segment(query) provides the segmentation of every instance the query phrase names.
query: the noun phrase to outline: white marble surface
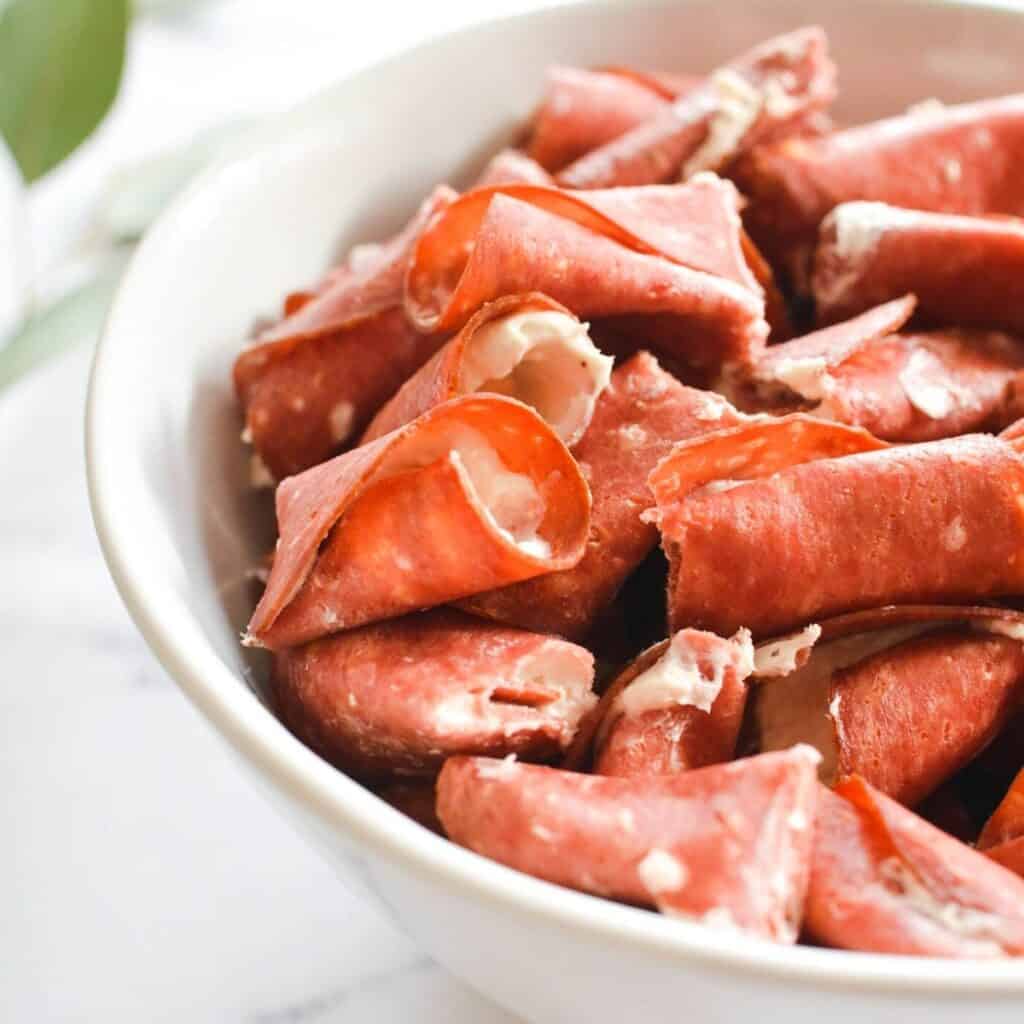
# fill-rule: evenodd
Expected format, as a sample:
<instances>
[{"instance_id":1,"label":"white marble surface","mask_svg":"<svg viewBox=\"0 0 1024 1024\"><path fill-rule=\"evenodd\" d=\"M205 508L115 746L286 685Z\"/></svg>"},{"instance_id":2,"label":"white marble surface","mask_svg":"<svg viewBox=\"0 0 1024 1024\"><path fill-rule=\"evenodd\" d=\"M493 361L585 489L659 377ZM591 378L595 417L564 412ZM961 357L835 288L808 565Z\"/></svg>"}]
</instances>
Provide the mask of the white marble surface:
<instances>
[{"instance_id":1,"label":"white marble surface","mask_svg":"<svg viewBox=\"0 0 1024 1024\"><path fill-rule=\"evenodd\" d=\"M0 1021L140 1022L400 1022L494 1024L512 1020L443 974L386 920L345 891L327 866L266 805L216 736L159 668L137 635L108 580L89 520L82 461L82 412L89 348L86 344L0 395L0 631L3 640L0 775L5 780L0 816ZM117 161L222 116L281 106L344 72L344 53L355 63L469 16L467 3L425 5L419 16L397 18L398 3L376 0L376 12L346 26L348 3L245 1L218 4L147 27L135 41L125 91L114 117L96 140L33 194L31 209L36 270L50 273L79 243L92 200Z\"/></svg>"}]
</instances>

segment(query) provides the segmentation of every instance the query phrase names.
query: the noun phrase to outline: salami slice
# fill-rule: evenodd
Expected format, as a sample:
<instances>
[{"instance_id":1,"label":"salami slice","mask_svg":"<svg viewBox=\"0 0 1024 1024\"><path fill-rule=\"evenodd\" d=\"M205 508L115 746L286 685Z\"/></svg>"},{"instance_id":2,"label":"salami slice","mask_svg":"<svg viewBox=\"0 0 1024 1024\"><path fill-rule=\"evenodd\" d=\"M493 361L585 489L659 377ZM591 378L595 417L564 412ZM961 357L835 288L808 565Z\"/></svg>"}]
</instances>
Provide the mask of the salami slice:
<instances>
[{"instance_id":1,"label":"salami slice","mask_svg":"<svg viewBox=\"0 0 1024 1024\"><path fill-rule=\"evenodd\" d=\"M245 413L246 434L272 478L279 480L324 461L352 443L378 409L441 345L445 338L420 331L408 322L402 309L404 275L413 243L429 219L456 197L453 191L441 186L427 199L407 226L390 242L355 247L344 264L332 271L316 291L290 295L283 320L259 336L257 344L241 353L234 366L234 388Z\"/></svg>"},{"instance_id":2,"label":"salami slice","mask_svg":"<svg viewBox=\"0 0 1024 1024\"><path fill-rule=\"evenodd\" d=\"M597 774L622 776L678 773L733 759L746 705L747 679L754 670L754 649L746 630L728 640L703 631L684 629L640 655L619 677L602 698L604 713L595 741L594 770Z\"/></svg>"},{"instance_id":3,"label":"salami slice","mask_svg":"<svg viewBox=\"0 0 1024 1024\"><path fill-rule=\"evenodd\" d=\"M753 423L680 443L654 470L649 481L657 499L663 544L670 561L669 598L670 622L674 628L688 625L728 635L744 625L758 637L770 636L831 615L893 603L952 603L985 600L1024 591L1024 511L1018 498L1024 485L1024 459L1011 444L982 434L888 449L864 431L796 415Z\"/></svg>"},{"instance_id":4,"label":"salami slice","mask_svg":"<svg viewBox=\"0 0 1024 1024\"><path fill-rule=\"evenodd\" d=\"M590 339L586 328L566 308L538 293L522 296L507 296L483 307L452 340L404 384L371 423L363 438L364 443L402 426L433 407L455 397L476 392L493 392L516 398L535 409L567 445L573 445L582 437L591 419L596 401L608 383L611 371L612 357L601 355Z\"/></svg>"},{"instance_id":5,"label":"salami slice","mask_svg":"<svg viewBox=\"0 0 1024 1024\"><path fill-rule=\"evenodd\" d=\"M332 632L434 606L474 593L575 565L583 555L589 524L590 499L587 485L570 453L548 426L527 406L499 395L471 395L440 405L401 429L281 483L276 494L279 540L268 583L249 625L247 643L276 648L300 644Z\"/></svg>"},{"instance_id":6,"label":"salami slice","mask_svg":"<svg viewBox=\"0 0 1024 1024\"><path fill-rule=\"evenodd\" d=\"M558 171L579 157L619 136L669 106L671 94L658 83L642 77L616 71L557 66L549 69L544 96L534 116L527 153L549 172Z\"/></svg>"},{"instance_id":7,"label":"salami slice","mask_svg":"<svg viewBox=\"0 0 1024 1024\"><path fill-rule=\"evenodd\" d=\"M399 307L356 321L341 329L311 337L289 338L260 344L241 353L234 366L235 389L245 411L246 433L273 483L323 462L352 444L370 418L443 343L444 336L424 334L412 327Z\"/></svg>"},{"instance_id":8,"label":"salami slice","mask_svg":"<svg viewBox=\"0 0 1024 1024\"><path fill-rule=\"evenodd\" d=\"M986 958L1024 955L1024 880L949 836L855 777L841 782L834 792L821 788L818 821L804 924L811 938L830 946L858 951L926 956Z\"/></svg>"},{"instance_id":9,"label":"salami slice","mask_svg":"<svg viewBox=\"0 0 1024 1024\"><path fill-rule=\"evenodd\" d=\"M761 750L785 749L796 742L810 743L824 756L820 768L821 780L829 784L846 775L857 774L882 792L909 806L916 805L975 758L995 737L1024 700L1024 643L1003 634L984 633L925 620L919 623L896 626L819 643L804 666L783 679L758 686L755 704ZM1000 619L977 619L974 624L989 628Z\"/></svg>"},{"instance_id":10,"label":"salami slice","mask_svg":"<svg viewBox=\"0 0 1024 1024\"><path fill-rule=\"evenodd\" d=\"M827 42L823 30L811 26L765 42L709 75L708 79L627 132L576 160L556 177L564 187L583 189L652 184L688 177L702 170L720 170L757 141L798 130L801 123L828 105L835 95L835 69L827 55Z\"/></svg>"},{"instance_id":11,"label":"salami slice","mask_svg":"<svg viewBox=\"0 0 1024 1024\"><path fill-rule=\"evenodd\" d=\"M585 649L556 638L492 624L448 610L435 611L366 626L277 653L275 660L275 701L283 720L295 734L338 768L361 779L436 775L447 756L460 753L548 760L560 755L570 743L582 715L597 702L591 691L594 659Z\"/></svg>"},{"instance_id":12,"label":"salami slice","mask_svg":"<svg viewBox=\"0 0 1024 1024\"><path fill-rule=\"evenodd\" d=\"M1000 864L1019 875L1024 876L1024 769L1022 769L1012 783L1006 795L986 824L978 840L978 849ZM1024 751L1018 751L1019 759L1024 761Z\"/></svg>"},{"instance_id":13,"label":"salami slice","mask_svg":"<svg viewBox=\"0 0 1024 1024\"><path fill-rule=\"evenodd\" d=\"M582 317L608 317L635 314L670 318L680 355L703 362L747 358L762 347L767 334L762 291L744 257L737 211L738 195L730 184L708 174L684 185L597 191L585 195L528 185L473 190L436 216L418 240L407 277L406 304L413 321L423 332L460 328L483 304L505 295L540 290Z\"/></svg>"},{"instance_id":14,"label":"salami slice","mask_svg":"<svg viewBox=\"0 0 1024 1024\"><path fill-rule=\"evenodd\" d=\"M875 200L914 209L973 215L996 214L1024 215L1024 190L1018 169L1024 157L1024 94L956 106L915 108L905 114L815 138L792 138L756 147L734 172L741 188L753 201L746 218L758 241L774 259L793 247L810 247L822 219L838 204L852 200Z\"/></svg>"},{"instance_id":15,"label":"salami slice","mask_svg":"<svg viewBox=\"0 0 1024 1024\"><path fill-rule=\"evenodd\" d=\"M1009 218L984 218L902 209L879 202L847 202L835 208L823 222L815 258L812 283L819 316L830 322L912 291L918 298L918 312L935 322L1024 332L1024 291L1019 284L1024 274L1024 222Z\"/></svg>"},{"instance_id":16,"label":"salami slice","mask_svg":"<svg viewBox=\"0 0 1024 1024\"><path fill-rule=\"evenodd\" d=\"M906 323L913 313L917 301L911 294L879 306L849 320L767 348L752 366L726 366L717 387L742 408L751 411L795 409L802 403L819 403L834 390L831 383L835 371L870 342L891 335Z\"/></svg>"},{"instance_id":17,"label":"salami slice","mask_svg":"<svg viewBox=\"0 0 1024 1024\"><path fill-rule=\"evenodd\" d=\"M598 777L503 761L459 757L447 761L438 780L438 813L450 838L476 852L534 876L589 893L661 910L673 916L732 928L779 942L794 942L803 905L815 809L814 752L804 747L787 752L747 759L672 776Z\"/></svg>"},{"instance_id":18,"label":"salami slice","mask_svg":"<svg viewBox=\"0 0 1024 1024\"><path fill-rule=\"evenodd\" d=\"M598 399L589 429L572 451L590 486L593 502L590 532L584 557L575 567L465 600L461 605L476 614L539 631L554 632L578 641L587 637L602 611L608 608L625 582L657 545L658 529L641 517L654 503L647 481L648 474L676 441L740 421L739 415L719 395L683 386L648 353L639 353L612 372L610 384Z\"/></svg>"},{"instance_id":19,"label":"salami slice","mask_svg":"<svg viewBox=\"0 0 1024 1024\"><path fill-rule=\"evenodd\" d=\"M487 164L474 185L477 188L511 184L530 184L549 186L554 184L554 179L539 163L521 150L511 149L502 149Z\"/></svg>"},{"instance_id":20,"label":"salami slice","mask_svg":"<svg viewBox=\"0 0 1024 1024\"><path fill-rule=\"evenodd\" d=\"M934 440L979 430L998 429L1010 421L1016 411L1016 384L1024 367L1024 340L1000 332L954 328L914 333L892 334L914 307L910 296L874 308L852 319L767 349L755 367L727 371L718 387L745 411L807 411L819 417L861 427L888 441L910 442Z\"/></svg>"}]
</instances>

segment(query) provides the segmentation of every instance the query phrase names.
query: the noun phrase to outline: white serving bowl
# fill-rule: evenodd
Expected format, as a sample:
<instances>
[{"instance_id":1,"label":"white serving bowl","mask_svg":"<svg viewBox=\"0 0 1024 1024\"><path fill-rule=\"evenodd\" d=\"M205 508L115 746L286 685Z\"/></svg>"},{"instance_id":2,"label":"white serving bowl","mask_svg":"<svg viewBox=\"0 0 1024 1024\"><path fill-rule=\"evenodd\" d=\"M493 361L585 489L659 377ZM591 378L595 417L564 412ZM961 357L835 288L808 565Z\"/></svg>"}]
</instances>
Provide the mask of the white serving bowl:
<instances>
[{"instance_id":1,"label":"white serving bowl","mask_svg":"<svg viewBox=\"0 0 1024 1024\"><path fill-rule=\"evenodd\" d=\"M777 947L690 925L548 885L451 845L408 820L310 752L277 721L260 697L261 670L236 643L253 599L243 576L269 541L266 509L251 496L228 371L251 321L277 308L281 295L314 279L347 244L395 229L431 185L460 179L523 123L550 63L623 63L701 71L761 38L812 20L827 26L843 79L839 117L852 121L882 115L935 95L949 102L1024 89L1024 16L1009 5L831 0L705 0L656 6L622 2L573 5L472 27L427 43L350 79L280 126L275 137L222 163L193 186L150 232L124 279L96 358L87 419L89 475L95 521L111 571L134 619L162 663L247 764L287 817L328 854L342 877L391 910L404 929L453 973L509 1009L542 1022L711 1021L861 1022L1019 1024L1024 1018L1024 963L946 962Z\"/></svg>"}]
</instances>

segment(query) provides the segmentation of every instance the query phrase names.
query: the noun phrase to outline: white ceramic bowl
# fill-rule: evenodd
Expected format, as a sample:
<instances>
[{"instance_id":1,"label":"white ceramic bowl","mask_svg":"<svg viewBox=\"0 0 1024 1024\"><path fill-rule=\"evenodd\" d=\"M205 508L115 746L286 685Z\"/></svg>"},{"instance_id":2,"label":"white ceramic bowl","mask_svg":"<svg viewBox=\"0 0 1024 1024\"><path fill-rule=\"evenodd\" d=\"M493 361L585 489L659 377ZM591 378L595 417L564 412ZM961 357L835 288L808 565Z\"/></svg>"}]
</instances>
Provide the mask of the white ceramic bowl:
<instances>
[{"instance_id":1,"label":"white ceramic bowl","mask_svg":"<svg viewBox=\"0 0 1024 1024\"><path fill-rule=\"evenodd\" d=\"M340 875L392 910L402 927L454 974L528 1019L547 1022L712 1021L861 1022L1019 1024L1024 1017L1024 964L956 963L776 947L729 936L548 885L483 859L424 831L319 759L281 726L259 697L260 666L248 663L236 639L252 601L243 574L268 541L266 516L255 515L229 382L231 361L252 318L273 310L284 293L315 278L347 244L395 229L431 185L465 175L517 128L539 94L544 67L553 62L623 63L703 70L759 39L814 19L827 26L842 75L841 118L865 120L935 95L951 101L1024 89L1024 16L1009 5L825 0L712 0L654 6L620 3L570 6L478 26L432 41L343 83L283 127L274 141L228 160L200 180L151 231L123 281L97 355L89 403L88 456L94 515L110 569L137 624L163 664L249 766L286 815L331 857Z\"/></svg>"}]
</instances>

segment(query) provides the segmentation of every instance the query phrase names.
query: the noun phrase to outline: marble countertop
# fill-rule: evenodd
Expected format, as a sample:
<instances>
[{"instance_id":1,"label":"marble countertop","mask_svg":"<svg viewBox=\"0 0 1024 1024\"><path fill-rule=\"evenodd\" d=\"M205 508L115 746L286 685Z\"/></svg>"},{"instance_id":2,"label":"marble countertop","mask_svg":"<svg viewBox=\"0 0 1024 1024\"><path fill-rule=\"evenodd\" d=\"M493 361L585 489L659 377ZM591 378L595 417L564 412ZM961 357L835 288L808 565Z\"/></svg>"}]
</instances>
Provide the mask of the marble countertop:
<instances>
[{"instance_id":1,"label":"marble countertop","mask_svg":"<svg viewBox=\"0 0 1024 1024\"><path fill-rule=\"evenodd\" d=\"M83 344L0 395L0 618L4 648L0 766L6 789L0 805L0 1019L10 1021L164 1022L336 1022L494 1024L513 1020L446 976L376 911L346 891L324 861L265 803L219 739L163 673L130 623L104 568L88 512L82 453L83 404L90 345ZM134 40L124 94L104 132L30 197L36 267L58 266L75 229L88 219L87 202L116 158L157 132L179 134L211 115L201 93L182 82L223 81L227 114L287 103L339 76L337 39L363 63L380 52L467 17L467 3L424 5L422 16L396 18L398 3L382 0L354 26L344 26L343 4L291 0L287 6L261 0L235 0L150 23ZM270 63L288 85L271 96L262 69ZM282 72L286 57L304 68L293 78ZM366 22L380 22L373 41Z\"/></svg>"}]
</instances>

